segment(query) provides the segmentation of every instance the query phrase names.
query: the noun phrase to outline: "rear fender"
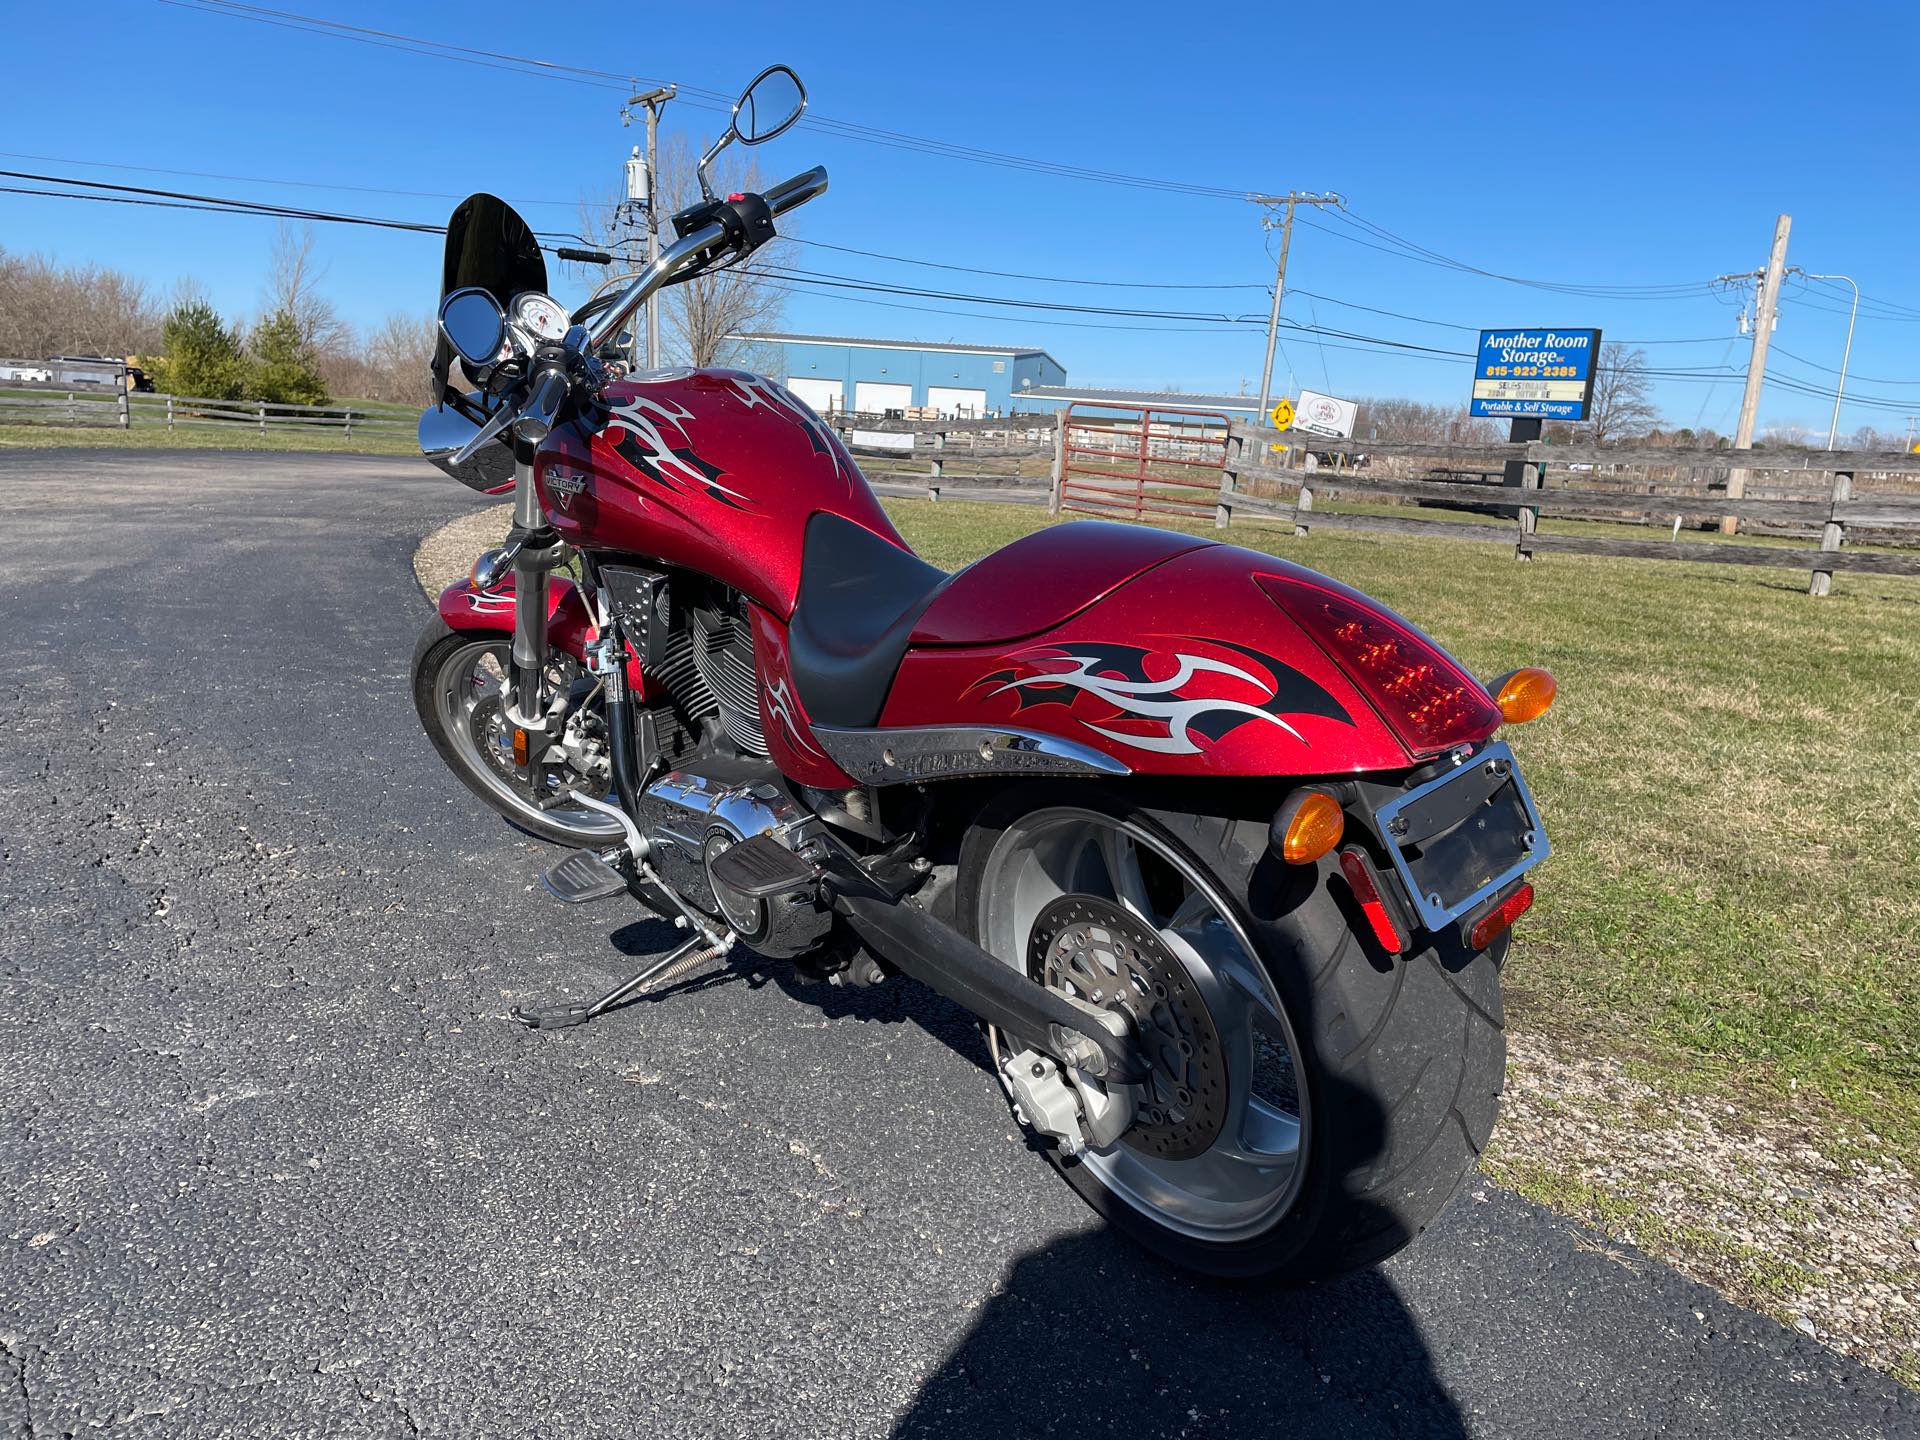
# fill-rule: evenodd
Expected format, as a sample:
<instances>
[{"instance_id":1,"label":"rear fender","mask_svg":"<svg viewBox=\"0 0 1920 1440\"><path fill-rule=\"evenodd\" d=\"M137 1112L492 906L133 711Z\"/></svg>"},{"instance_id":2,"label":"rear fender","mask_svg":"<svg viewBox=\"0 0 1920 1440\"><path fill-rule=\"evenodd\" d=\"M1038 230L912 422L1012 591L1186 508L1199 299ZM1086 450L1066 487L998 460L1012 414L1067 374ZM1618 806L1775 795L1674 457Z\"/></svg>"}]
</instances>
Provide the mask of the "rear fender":
<instances>
[{"instance_id":1,"label":"rear fender","mask_svg":"<svg viewBox=\"0 0 1920 1440\"><path fill-rule=\"evenodd\" d=\"M1010 644L965 647L917 646L905 658L880 719L882 727L976 725L1050 734L1102 751L1136 774L1200 777L1326 776L1407 769L1414 759L1352 683L1256 582L1258 575L1297 573L1286 561L1237 547L1215 544L1178 556L1129 582L1050 630Z\"/></svg>"}]
</instances>

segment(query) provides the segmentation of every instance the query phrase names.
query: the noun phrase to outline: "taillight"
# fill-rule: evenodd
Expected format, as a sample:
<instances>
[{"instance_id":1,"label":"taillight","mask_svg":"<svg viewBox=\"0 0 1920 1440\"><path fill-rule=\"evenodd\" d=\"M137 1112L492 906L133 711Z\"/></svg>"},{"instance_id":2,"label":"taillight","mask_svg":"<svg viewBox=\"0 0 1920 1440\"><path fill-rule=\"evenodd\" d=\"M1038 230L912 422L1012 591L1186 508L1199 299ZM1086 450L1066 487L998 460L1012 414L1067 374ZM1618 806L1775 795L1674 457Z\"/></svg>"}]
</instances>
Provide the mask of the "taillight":
<instances>
[{"instance_id":1,"label":"taillight","mask_svg":"<svg viewBox=\"0 0 1920 1440\"><path fill-rule=\"evenodd\" d=\"M1469 947L1476 951L1482 950L1510 928L1530 907L1534 898L1533 886L1529 882L1523 884L1502 902L1475 922L1469 935Z\"/></svg>"},{"instance_id":2,"label":"taillight","mask_svg":"<svg viewBox=\"0 0 1920 1440\"><path fill-rule=\"evenodd\" d=\"M1341 870L1377 941L1387 953L1397 955L1405 952L1407 945L1382 895L1373 866L1362 851L1351 847L1341 851L1337 859Z\"/></svg>"},{"instance_id":3,"label":"taillight","mask_svg":"<svg viewBox=\"0 0 1920 1440\"><path fill-rule=\"evenodd\" d=\"M1481 683L1470 676L1416 630L1353 594L1290 576L1264 575L1257 582L1289 616L1303 626L1366 696L1414 756L1434 754L1487 737L1501 723L1502 714Z\"/></svg>"}]
</instances>

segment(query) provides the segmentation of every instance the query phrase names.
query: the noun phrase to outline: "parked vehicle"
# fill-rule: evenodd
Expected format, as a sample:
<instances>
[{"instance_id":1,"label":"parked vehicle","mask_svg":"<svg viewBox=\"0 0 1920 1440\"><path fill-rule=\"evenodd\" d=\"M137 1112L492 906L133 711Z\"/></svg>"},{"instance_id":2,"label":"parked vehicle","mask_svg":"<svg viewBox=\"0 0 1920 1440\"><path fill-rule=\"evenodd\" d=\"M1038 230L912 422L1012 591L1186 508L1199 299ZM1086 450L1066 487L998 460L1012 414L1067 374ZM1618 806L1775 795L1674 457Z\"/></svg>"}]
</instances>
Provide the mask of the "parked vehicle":
<instances>
[{"instance_id":1,"label":"parked vehicle","mask_svg":"<svg viewBox=\"0 0 1920 1440\"><path fill-rule=\"evenodd\" d=\"M512 534L443 595L413 661L421 723L455 775L523 831L572 847L544 877L565 902L630 895L686 930L685 945L592 1003L515 1011L538 1030L579 1024L742 947L846 986L919 979L984 1021L994 1071L1038 1149L1101 1215L1163 1256L1201 1272L1300 1280L1360 1266L1397 1250L1434 1218L1490 1135L1504 1071L1499 968L1549 842L1499 726L1543 713L1554 691L1546 671L1524 670L1483 685L1410 624L1341 583L1269 555L1153 528L1085 521L1043 529L950 575L912 553L833 430L775 380L725 368L622 371L613 343L648 298L773 240L779 218L828 189L818 167L760 194L713 195L705 177L721 145L767 141L798 119L806 98L791 70L770 68L740 97L729 132L700 162L704 200L673 218L679 239L626 288L570 313L549 295L536 236L503 201L476 194L455 210L448 230L435 406L421 418L422 450L470 487L514 497ZM456 356L475 389L452 385ZM577 555L581 581L555 574Z\"/></svg>"}]
</instances>

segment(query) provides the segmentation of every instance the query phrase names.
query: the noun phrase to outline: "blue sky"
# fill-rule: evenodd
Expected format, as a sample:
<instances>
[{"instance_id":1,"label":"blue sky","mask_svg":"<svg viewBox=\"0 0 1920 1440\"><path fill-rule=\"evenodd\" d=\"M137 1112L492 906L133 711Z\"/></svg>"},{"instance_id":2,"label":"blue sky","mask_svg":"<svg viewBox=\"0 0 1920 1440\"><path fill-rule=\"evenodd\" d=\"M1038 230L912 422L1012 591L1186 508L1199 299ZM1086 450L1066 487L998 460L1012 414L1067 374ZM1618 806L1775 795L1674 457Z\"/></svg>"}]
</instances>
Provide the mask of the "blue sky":
<instances>
[{"instance_id":1,"label":"blue sky","mask_svg":"<svg viewBox=\"0 0 1920 1440\"><path fill-rule=\"evenodd\" d=\"M1794 215L1789 263L1853 276L1865 293L1842 424L1902 430L1920 405L1919 5L1637 4L1461 8L1430 3L1190 9L1183 24L1164 6L584 6L272 0L286 10L506 52L730 91L772 59L801 70L818 116L1082 167L1238 190L1337 190L1354 220L1308 215L1292 243L1287 320L1447 351L1472 347L1471 328L1599 326L1673 372L1657 393L1669 421L1730 430L1748 343L1735 335L1736 302L1704 282L1763 264L1777 212ZM198 1L106 0L93 6L14 6L1 167L439 222L457 195L488 187L521 205L536 228L573 229L580 195L616 184L629 143L616 91L462 64L208 12ZM879 146L803 125L759 153L776 175L827 163L834 186L794 227L803 238L931 262L1079 279L1264 287L1273 274L1258 209L1242 200L1093 182ZM890 284L1098 306L1252 317L1254 324L1026 313L899 295L796 294L784 318L791 330L1043 345L1081 385L1258 387L1267 296L1256 288L1184 291L1068 285L967 274L802 246L801 267ZM0 245L129 268L163 288L190 273L234 316L258 308L272 221L0 194ZM1462 401L1470 363L1285 331L1275 388ZM354 322L431 307L437 286L436 239L341 226L317 227L329 293ZM1761 421L1825 432L1830 402L1787 385L1831 390L1847 323L1845 286L1789 285ZM1547 291L1406 257L1404 241L1487 271L1579 287ZM676 102L666 126L708 136L718 115ZM152 166L251 179L153 174Z\"/></svg>"}]
</instances>

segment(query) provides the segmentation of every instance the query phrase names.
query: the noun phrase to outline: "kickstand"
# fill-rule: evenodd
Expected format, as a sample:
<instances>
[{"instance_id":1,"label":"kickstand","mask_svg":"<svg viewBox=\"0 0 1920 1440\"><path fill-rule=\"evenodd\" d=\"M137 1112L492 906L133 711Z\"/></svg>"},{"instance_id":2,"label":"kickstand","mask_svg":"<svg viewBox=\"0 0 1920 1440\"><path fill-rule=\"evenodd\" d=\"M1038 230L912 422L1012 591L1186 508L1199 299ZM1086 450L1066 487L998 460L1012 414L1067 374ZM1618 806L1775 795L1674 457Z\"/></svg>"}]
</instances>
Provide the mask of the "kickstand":
<instances>
[{"instance_id":1,"label":"kickstand","mask_svg":"<svg viewBox=\"0 0 1920 1440\"><path fill-rule=\"evenodd\" d=\"M525 1010L516 1006L510 1012L511 1018L531 1029L551 1030L583 1024L626 1000L652 984L665 984L726 953L732 946L733 938L729 935L718 943L712 943L702 936L697 936L590 1003Z\"/></svg>"}]
</instances>

